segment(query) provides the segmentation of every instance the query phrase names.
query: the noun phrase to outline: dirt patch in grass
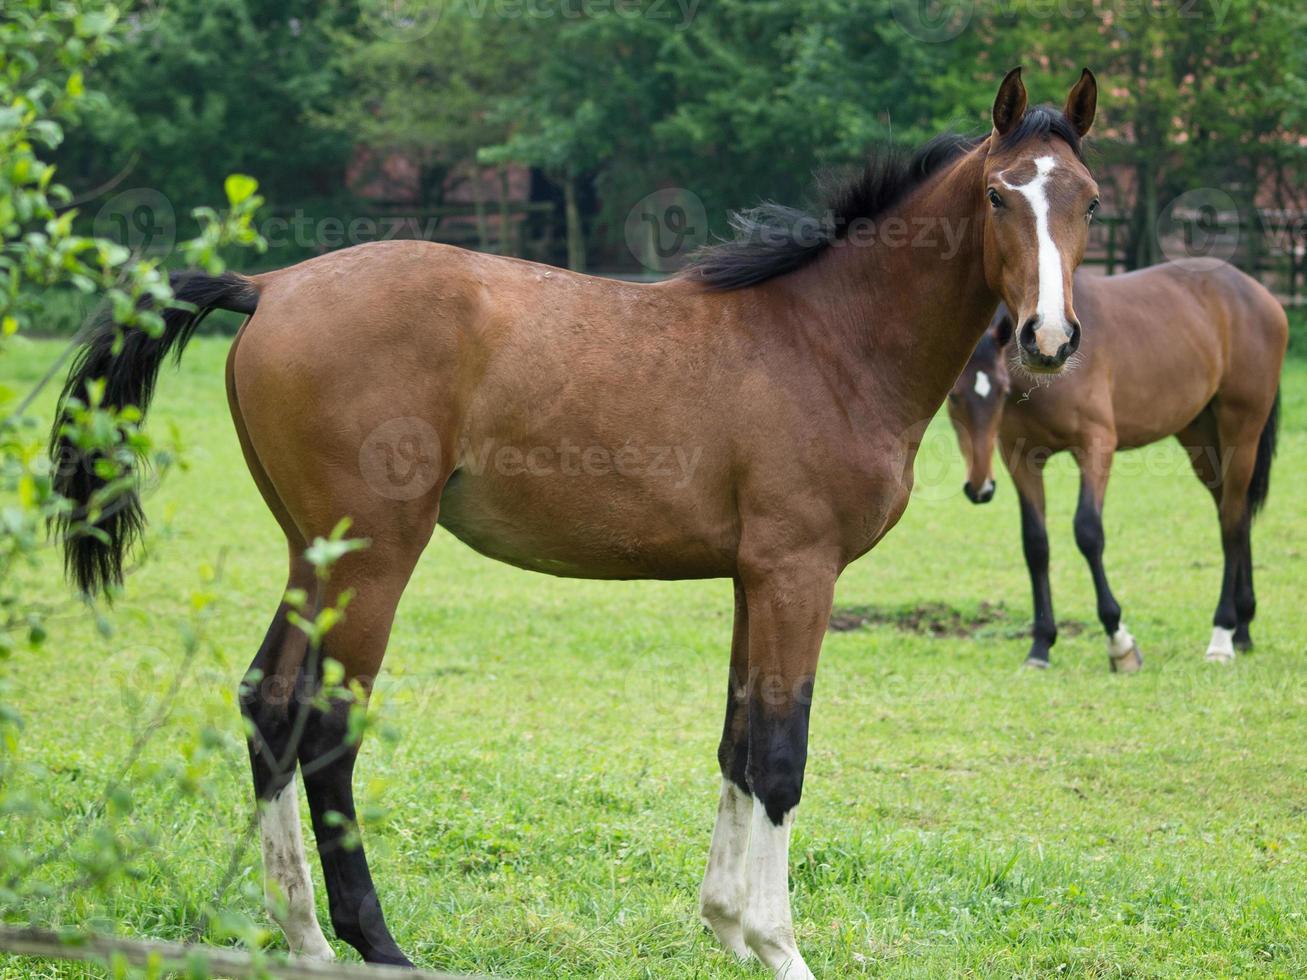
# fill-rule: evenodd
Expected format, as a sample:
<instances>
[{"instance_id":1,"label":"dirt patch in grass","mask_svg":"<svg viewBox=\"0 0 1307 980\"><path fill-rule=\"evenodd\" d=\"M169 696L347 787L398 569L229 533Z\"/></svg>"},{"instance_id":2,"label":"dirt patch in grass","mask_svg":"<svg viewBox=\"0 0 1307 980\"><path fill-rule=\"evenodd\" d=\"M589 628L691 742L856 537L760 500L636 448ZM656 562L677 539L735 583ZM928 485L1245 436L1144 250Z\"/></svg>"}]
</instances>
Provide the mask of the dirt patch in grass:
<instances>
[{"instance_id":1,"label":"dirt patch in grass","mask_svg":"<svg viewBox=\"0 0 1307 980\"><path fill-rule=\"evenodd\" d=\"M1028 621L1023 617L1015 617L1002 602L982 601L974 611L964 611L944 603L936 602L893 608L860 605L835 608L828 628L833 632L847 632L870 626L892 626L904 632L937 637L970 638L984 632L999 632L1012 635L1023 635L1028 629ZM1075 621L1058 622L1059 633L1069 637L1084 632L1085 624Z\"/></svg>"}]
</instances>

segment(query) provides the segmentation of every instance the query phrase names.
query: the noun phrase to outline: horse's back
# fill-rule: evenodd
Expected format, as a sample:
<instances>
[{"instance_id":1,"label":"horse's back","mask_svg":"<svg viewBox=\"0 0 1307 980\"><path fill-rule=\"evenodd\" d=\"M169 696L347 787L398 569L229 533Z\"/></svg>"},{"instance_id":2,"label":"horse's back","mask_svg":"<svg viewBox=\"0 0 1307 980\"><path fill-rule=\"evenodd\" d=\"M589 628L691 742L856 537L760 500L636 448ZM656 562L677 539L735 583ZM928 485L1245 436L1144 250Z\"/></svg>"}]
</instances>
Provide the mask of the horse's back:
<instances>
[{"instance_id":1,"label":"horse's back","mask_svg":"<svg viewBox=\"0 0 1307 980\"><path fill-rule=\"evenodd\" d=\"M1287 320L1278 302L1258 281L1229 264L1212 260L1181 260L1114 277L1079 276L1077 280L1077 306L1083 315L1090 376L1109 388L1116 430L1123 447L1147 445L1187 426L1218 393L1261 401L1258 390L1274 392L1287 336Z\"/></svg>"}]
</instances>

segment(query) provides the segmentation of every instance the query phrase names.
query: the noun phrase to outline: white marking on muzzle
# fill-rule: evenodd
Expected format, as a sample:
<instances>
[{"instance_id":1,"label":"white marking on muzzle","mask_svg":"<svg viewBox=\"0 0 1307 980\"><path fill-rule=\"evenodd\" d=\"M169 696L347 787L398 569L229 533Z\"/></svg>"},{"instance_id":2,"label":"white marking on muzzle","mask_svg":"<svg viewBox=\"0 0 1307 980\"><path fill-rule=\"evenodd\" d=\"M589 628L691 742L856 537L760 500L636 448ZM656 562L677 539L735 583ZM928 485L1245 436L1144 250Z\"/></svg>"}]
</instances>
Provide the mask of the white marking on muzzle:
<instances>
[{"instance_id":1,"label":"white marking on muzzle","mask_svg":"<svg viewBox=\"0 0 1307 980\"><path fill-rule=\"evenodd\" d=\"M992 387L989 379L987 375L984 371L979 371L976 376L974 388L975 392L983 399L988 398Z\"/></svg>"},{"instance_id":2,"label":"white marking on muzzle","mask_svg":"<svg viewBox=\"0 0 1307 980\"><path fill-rule=\"evenodd\" d=\"M1026 184L1014 185L1000 177L1008 188L1022 195L1029 203L1034 213L1038 246L1038 296L1036 312L1037 320L1035 339L1039 351L1046 356L1054 356L1071 335L1065 317L1062 261L1060 252L1052 237L1049 223L1050 203L1046 189L1050 175L1057 165L1056 157L1045 156L1035 159L1036 176Z\"/></svg>"}]
</instances>

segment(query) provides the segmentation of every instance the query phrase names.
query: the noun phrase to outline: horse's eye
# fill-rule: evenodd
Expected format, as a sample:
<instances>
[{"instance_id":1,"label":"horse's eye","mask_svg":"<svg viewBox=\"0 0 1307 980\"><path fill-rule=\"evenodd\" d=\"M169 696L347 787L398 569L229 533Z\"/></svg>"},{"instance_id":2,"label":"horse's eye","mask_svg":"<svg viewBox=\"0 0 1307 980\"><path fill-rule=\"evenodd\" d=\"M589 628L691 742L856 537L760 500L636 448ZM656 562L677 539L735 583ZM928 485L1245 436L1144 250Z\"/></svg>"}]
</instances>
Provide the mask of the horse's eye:
<instances>
[{"instance_id":1,"label":"horse's eye","mask_svg":"<svg viewBox=\"0 0 1307 980\"><path fill-rule=\"evenodd\" d=\"M992 206L996 209L1003 206L1003 200L996 190L992 189L988 189L988 199Z\"/></svg>"},{"instance_id":2,"label":"horse's eye","mask_svg":"<svg viewBox=\"0 0 1307 980\"><path fill-rule=\"evenodd\" d=\"M955 391L950 391L948 395L948 400L952 403L956 404L958 401L958 395Z\"/></svg>"},{"instance_id":3,"label":"horse's eye","mask_svg":"<svg viewBox=\"0 0 1307 980\"><path fill-rule=\"evenodd\" d=\"M1096 198L1090 203L1087 213L1087 219L1092 220L1100 206L1100 200Z\"/></svg>"}]
</instances>

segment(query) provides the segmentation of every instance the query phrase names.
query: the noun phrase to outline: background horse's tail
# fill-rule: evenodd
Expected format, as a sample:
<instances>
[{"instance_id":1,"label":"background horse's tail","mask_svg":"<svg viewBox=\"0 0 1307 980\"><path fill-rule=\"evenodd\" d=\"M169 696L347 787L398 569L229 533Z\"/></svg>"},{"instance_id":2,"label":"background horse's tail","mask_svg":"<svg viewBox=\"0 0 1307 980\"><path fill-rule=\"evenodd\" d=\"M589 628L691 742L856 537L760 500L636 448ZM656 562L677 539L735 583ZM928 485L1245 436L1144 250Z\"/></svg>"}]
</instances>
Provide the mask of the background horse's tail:
<instances>
[{"instance_id":1,"label":"background horse's tail","mask_svg":"<svg viewBox=\"0 0 1307 980\"><path fill-rule=\"evenodd\" d=\"M1269 491L1271 468L1277 445L1280 405L1280 392L1277 390L1272 409L1259 438L1256 460L1248 491L1248 504L1250 517L1255 517L1266 501Z\"/></svg>"},{"instance_id":2,"label":"background horse's tail","mask_svg":"<svg viewBox=\"0 0 1307 980\"><path fill-rule=\"evenodd\" d=\"M102 409L120 410L133 405L144 419L163 360L172 351L177 359L207 313L219 308L252 315L259 296L251 280L229 273L217 276L194 272L172 273L171 282L176 304L162 311L163 329L156 336L139 327L121 329L106 310L93 326L65 382L51 436L54 490L72 504L54 519L55 534L63 540L66 572L85 593L94 594L113 584L121 584L124 555L140 534L145 522L139 499L136 454L116 433L106 438L102 431L77 432L76 413L93 401ZM88 397L88 386L104 385L97 401Z\"/></svg>"}]
</instances>

